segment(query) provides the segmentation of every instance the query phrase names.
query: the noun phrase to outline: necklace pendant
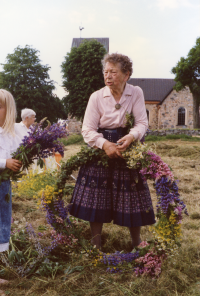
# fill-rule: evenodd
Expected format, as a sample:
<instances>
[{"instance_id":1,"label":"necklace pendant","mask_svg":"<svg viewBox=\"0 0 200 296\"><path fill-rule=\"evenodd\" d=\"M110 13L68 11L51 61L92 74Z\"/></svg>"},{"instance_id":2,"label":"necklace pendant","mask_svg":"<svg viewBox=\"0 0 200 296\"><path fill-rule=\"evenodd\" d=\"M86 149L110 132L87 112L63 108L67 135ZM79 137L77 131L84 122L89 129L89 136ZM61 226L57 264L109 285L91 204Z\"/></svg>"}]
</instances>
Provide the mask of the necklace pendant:
<instances>
[{"instance_id":1,"label":"necklace pendant","mask_svg":"<svg viewBox=\"0 0 200 296\"><path fill-rule=\"evenodd\" d=\"M115 106L115 107L118 111L121 107L121 106L118 102Z\"/></svg>"}]
</instances>

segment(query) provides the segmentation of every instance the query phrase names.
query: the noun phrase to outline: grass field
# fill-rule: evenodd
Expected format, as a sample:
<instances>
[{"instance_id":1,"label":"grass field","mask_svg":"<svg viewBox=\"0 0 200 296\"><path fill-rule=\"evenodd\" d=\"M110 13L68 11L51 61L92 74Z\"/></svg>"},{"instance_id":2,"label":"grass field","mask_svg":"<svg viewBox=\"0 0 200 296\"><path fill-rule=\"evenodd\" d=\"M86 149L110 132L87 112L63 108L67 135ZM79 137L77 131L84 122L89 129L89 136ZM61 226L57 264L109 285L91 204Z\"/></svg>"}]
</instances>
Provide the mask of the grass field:
<instances>
[{"instance_id":1,"label":"grass field","mask_svg":"<svg viewBox=\"0 0 200 296\"><path fill-rule=\"evenodd\" d=\"M189 217L184 217L182 229L183 229L182 244L177 255L167 260L163 266L161 275L158 279L146 278L137 278L133 273L111 274L106 273L105 269L92 266L84 254L80 253L75 256L66 253L64 247L52 253L55 262L62 266L61 270L52 269L52 272L47 276L39 274L35 274L27 278L21 278L13 271L8 268L4 277L10 280L10 284L4 289L6 295L26 295L34 296L45 295L53 296L60 295L81 296L85 295L92 296L102 296L109 295L113 296L124 295L159 296L169 296L173 295L184 296L188 295L195 296L200 295L200 142L196 141L183 141L180 139L164 140L166 141L153 142L149 141L148 145L153 145L157 154L161 156L164 161L172 167L175 176L179 181L179 188L181 196L187 206L189 213ZM13 216L15 229L23 229L26 223L31 223L33 227L36 231L48 231L49 227L41 210L37 208L36 201L27 197L21 197L16 193L13 199ZM111 224L105 224L103 230L103 252L126 251L131 251L131 244L128 229ZM79 144L66 145L65 155L65 159L78 152L80 148ZM82 227L82 234L86 240L90 240L90 232L88 222L79 222L80 227ZM154 190L152 182L149 182L150 189L154 206L155 208L157 199ZM148 227L143 227L141 232L143 241L150 236ZM74 175L78 175L76 171Z\"/></svg>"}]
</instances>

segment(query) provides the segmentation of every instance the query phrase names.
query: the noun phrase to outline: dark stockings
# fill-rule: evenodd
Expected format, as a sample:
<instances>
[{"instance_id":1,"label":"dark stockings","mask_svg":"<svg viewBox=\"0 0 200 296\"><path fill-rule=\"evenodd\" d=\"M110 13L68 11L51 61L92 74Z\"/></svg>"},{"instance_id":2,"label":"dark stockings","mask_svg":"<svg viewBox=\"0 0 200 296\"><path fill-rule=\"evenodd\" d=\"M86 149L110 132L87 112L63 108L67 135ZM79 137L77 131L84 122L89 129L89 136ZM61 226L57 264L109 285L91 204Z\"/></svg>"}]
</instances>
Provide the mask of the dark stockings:
<instances>
[{"instance_id":1,"label":"dark stockings","mask_svg":"<svg viewBox=\"0 0 200 296\"><path fill-rule=\"evenodd\" d=\"M94 245L96 245L97 249L101 249L101 235L103 224L103 223L94 222L90 222L90 225L92 237L91 243Z\"/></svg>"},{"instance_id":2,"label":"dark stockings","mask_svg":"<svg viewBox=\"0 0 200 296\"><path fill-rule=\"evenodd\" d=\"M140 227L130 227L129 229L132 240L132 246L133 248L139 245L141 241L140 236Z\"/></svg>"}]
</instances>

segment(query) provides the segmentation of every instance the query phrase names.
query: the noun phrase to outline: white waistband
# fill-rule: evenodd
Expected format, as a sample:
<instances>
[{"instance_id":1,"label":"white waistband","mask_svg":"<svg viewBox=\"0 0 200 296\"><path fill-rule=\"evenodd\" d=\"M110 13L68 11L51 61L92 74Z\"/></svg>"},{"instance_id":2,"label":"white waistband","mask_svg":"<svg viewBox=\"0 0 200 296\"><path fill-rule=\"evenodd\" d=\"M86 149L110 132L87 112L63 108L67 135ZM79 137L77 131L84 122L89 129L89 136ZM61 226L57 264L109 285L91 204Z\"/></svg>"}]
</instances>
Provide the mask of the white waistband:
<instances>
[{"instance_id":1,"label":"white waistband","mask_svg":"<svg viewBox=\"0 0 200 296\"><path fill-rule=\"evenodd\" d=\"M8 250L9 246L9 242L7 243L0 244L0 252L2 252Z\"/></svg>"}]
</instances>

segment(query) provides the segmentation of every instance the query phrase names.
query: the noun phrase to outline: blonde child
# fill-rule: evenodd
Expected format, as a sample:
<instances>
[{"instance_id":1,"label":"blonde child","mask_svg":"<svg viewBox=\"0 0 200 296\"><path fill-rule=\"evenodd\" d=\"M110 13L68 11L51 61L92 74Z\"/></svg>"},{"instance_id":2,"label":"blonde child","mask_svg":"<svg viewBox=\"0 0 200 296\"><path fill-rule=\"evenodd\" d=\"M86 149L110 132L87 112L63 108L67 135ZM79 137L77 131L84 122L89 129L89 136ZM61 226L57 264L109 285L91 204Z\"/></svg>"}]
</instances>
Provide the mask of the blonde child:
<instances>
[{"instance_id":1,"label":"blonde child","mask_svg":"<svg viewBox=\"0 0 200 296\"><path fill-rule=\"evenodd\" d=\"M20 137L15 133L15 126L14 128L16 117L16 108L14 99L11 93L3 89L0 89L0 174L6 167L14 171L18 171L21 167L21 162L12 158L11 154L16 151L21 141ZM6 181L2 181L0 185L0 252L8 250L9 245L11 222L12 203L11 198L11 187L10 180ZM6 283L7 281L0 279L0 286ZM8 193L10 197L9 201L5 198Z\"/></svg>"}]
</instances>

